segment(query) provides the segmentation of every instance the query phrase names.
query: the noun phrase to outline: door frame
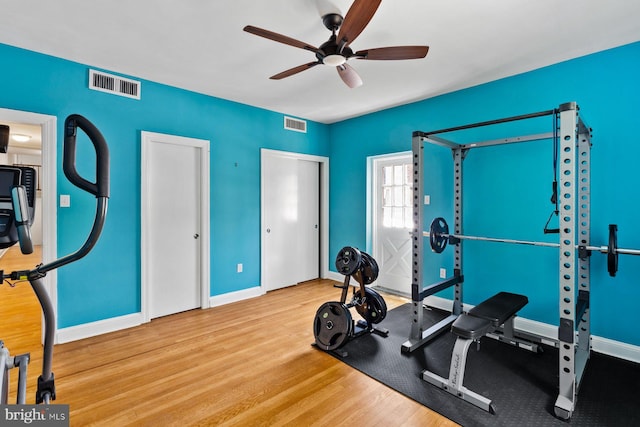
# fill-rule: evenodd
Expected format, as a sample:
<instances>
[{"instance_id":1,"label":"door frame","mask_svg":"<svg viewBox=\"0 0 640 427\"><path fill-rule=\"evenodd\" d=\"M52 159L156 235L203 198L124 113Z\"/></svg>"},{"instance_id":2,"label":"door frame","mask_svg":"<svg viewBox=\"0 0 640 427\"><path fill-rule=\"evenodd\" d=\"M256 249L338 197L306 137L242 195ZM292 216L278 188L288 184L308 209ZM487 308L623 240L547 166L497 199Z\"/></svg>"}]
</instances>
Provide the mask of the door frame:
<instances>
[{"instance_id":1,"label":"door frame","mask_svg":"<svg viewBox=\"0 0 640 427\"><path fill-rule=\"evenodd\" d=\"M150 231L145 218L150 214L149 197L150 189L148 160L150 145L157 143L170 143L193 147L200 150L200 186L201 190L200 199L200 238L201 244L200 263L200 298L201 309L210 308L210 182L210 141L173 135L145 131L141 131L141 215L140 219L141 227L141 311L144 323L151 320L150 308L151 288L149 271L150 265L148 256Z\"/></svg>"},{"instance_id":2,"label":"door frame","mask_svg":"<svg viewBox=\"0 0 640 427\"><path fill-rule=\"evenodd\" d=\"M42 255L42 263L46 264L57 259L57 169L56 165L57 159L57 117L25 111L0 108L0 118L12 122L29 124L41 126L42 169L41 173L42 197L42 228L43 232ZM48 291L53 307L55 316L57 319L57 270L51 270L43 279L45 287ZM56 325L56 333L59 326Z\"/></svg>"},{"instance_id":3,"label":"door frame","mask_svg":"<svg viewBox=\"0 0 640 427\"><path fill-rule=\"evenodd\" d=\"M319 218L320 234L319 238L320 244L320 278L327 278L329 274L328 252L329 242L329 158L321 156L312 155L262 148L261 153L260 188L260 225L260 243L261 247L260 254L260 285L261 293L266 293L266 288L263 282L266 255L265 246L265 211L264 202L265 181L263 173L264 169L264 163L268 157L282 157L300 160L310 161L319 163L320 175L320 213Z\"/></svg>"},{"instance_id":4,"label":"door frame","mask_svg":"<svg viewBox=\"0 0 640 427\"><path fill-rule=\"evenodd\" d=\"M379 194L376 184L376 172L380 162L407 158L411 159L412 155L412 151L399 152L381 155L371 156L367 157L367 197L366 204L367 208L366 217L366 226L367 232L366 245L369 252L375 258L380 255L376 253L378 238L376 231L376 226L378 218L378 212L376 204Z\"/></svg>"}]
</instances>

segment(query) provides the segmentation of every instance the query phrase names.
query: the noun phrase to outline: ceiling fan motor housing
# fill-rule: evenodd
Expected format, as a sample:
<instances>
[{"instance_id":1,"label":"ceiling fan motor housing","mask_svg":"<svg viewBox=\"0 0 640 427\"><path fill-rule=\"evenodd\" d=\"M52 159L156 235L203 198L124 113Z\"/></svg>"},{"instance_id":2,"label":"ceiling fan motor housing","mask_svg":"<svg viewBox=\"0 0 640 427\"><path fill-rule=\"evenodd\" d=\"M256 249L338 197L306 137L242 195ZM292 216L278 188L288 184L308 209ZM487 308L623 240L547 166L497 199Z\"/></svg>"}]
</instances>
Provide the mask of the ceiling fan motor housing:
<instances>
[{"instance_id":1,"label":"ceiling fan motor housing","mask_svg":"<svg viewBox=\"0 0 640 427\"><path fill-rule=\"evenodd\" d=\"M330 13L322 16L322 21L326 28L333 32L337 31L342 24L344 18L340 14L334 13Z\"/></svg>"}]
</instances>

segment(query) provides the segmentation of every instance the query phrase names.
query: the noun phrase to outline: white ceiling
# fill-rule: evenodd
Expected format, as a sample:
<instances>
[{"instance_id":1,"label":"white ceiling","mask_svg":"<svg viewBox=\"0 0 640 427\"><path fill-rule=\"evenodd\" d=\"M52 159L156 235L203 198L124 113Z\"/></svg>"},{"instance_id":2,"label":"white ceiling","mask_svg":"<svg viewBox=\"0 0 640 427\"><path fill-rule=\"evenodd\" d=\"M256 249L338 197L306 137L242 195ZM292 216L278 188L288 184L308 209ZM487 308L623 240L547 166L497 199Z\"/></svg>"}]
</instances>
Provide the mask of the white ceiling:
<instances>
[{"instance_id":1,"label":"white ceiling","mask_svg":"<svg viewBox=\"0 0 640 427\"><path fill-rule=\"evenodd\" d=\"M494 80L580 56L640 40L640 0L384 0L369 25L350 46L355 50L398 45L430 45L430 51L425 59L403 61L349 61L365 82L357 89L346 88L333 67L319 66L282 80L269 80L269 76L316 59L313 53L246 33L241 29L248 24L267 29L319 47L331 34L323 25L318 9L332 4L345 15L353 0L112 0L105 2L78 0L0 0L0 42L117 72L324 123L329 123Z\"/></svg>"},{"instance_id":2,"label":"white ceiling","mask_svg":"<svg viewBox=\"0 0 640 427\"><path fill-rule=\"evenodd\" d=\"M41 138L41 126L8 121L0 117L0 124L8 125L10 129L9 148L10 152L14 149L22 150L20 149L41 150L42 141ZM19 142L12 139L12 135L23 135L31 138L25 142Z\"/></svg>"}]
</instances>

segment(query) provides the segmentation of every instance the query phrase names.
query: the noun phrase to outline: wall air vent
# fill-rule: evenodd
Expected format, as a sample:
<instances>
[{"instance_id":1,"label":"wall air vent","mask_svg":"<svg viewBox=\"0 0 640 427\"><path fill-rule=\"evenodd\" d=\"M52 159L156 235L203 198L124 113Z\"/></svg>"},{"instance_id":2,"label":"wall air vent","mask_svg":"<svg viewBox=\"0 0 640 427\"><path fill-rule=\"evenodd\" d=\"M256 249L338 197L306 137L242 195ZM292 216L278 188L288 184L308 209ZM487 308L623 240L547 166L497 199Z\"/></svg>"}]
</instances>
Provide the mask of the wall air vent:
<instances>
[{"instance_id":1,"label":"wall air vent","mask_svg":"<svg viewBox=\"0 0 640 427\"><path fill-rule=\"evenodd\" d=\"M89 72L89 88L95 90L135 99L140 99L141 82L106 73L90 69Z\"/></svg>"},{"instance_id":2,"label":"wall air vent","mask_svg":"<svg viewBox=\"0 0 640 427\"><path fill-rule=\"evenodd\" d=\"M289 117L285 116L284 119L284 128L288 130L300 132L305 133L307 132L307 122L304 120L296 119Z\"/></svg>"}]
</instances>

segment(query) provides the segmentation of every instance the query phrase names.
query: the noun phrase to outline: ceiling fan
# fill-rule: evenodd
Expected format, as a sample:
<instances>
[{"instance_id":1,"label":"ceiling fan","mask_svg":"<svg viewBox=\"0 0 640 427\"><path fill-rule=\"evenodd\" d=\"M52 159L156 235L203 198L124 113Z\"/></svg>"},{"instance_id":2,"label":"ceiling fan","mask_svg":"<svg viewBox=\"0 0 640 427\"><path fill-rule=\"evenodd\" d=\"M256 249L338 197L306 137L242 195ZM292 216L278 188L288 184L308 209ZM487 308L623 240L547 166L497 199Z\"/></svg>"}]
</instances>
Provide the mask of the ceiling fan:
<instances>
[{"instance_id":1,"label":"ceiling fan","mask_svg":"<svg viewBox=\"0 0 640 427\"><path fill-rule=\"evenodd\" d=\"M332 32L331 38L318 47L271 31L249 25L244 28L246 32L315 53L316 60L290 69L274 75L270 79L279 80L296 74L321 64L335 66L341 78L348 87L353 88L363 85L359 74L346 62L351 59L376 60L399 60L424 58L428 52L429 46L400 46L369 49L353 52L350 45L360 34L368 24L377 10L382 0L355 0L344 18L338 13L327 13L322 17L323 25Z\"/></svg>"}]
</instances>

